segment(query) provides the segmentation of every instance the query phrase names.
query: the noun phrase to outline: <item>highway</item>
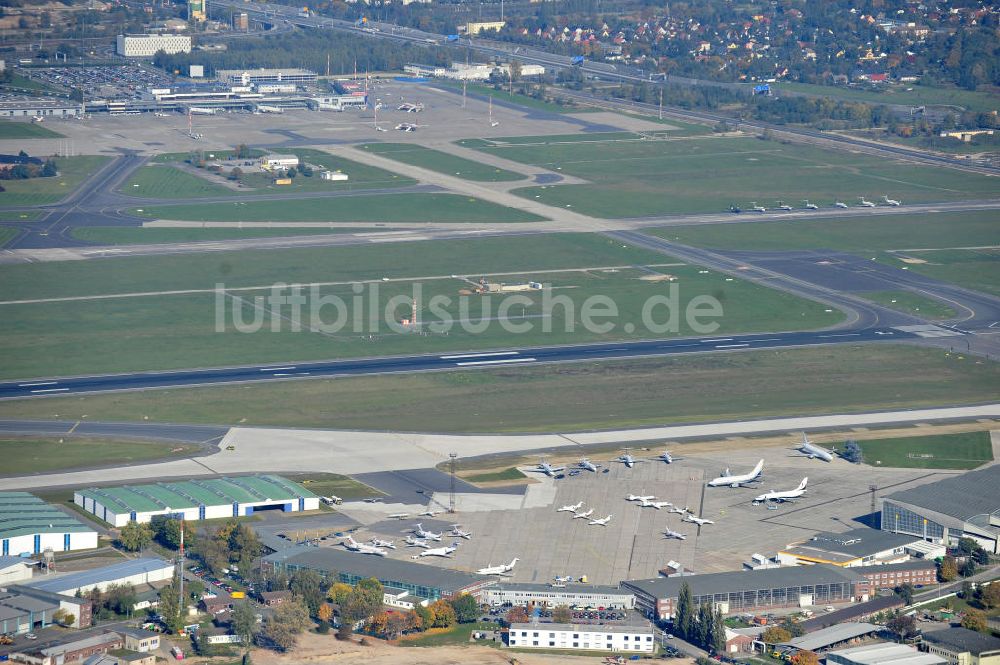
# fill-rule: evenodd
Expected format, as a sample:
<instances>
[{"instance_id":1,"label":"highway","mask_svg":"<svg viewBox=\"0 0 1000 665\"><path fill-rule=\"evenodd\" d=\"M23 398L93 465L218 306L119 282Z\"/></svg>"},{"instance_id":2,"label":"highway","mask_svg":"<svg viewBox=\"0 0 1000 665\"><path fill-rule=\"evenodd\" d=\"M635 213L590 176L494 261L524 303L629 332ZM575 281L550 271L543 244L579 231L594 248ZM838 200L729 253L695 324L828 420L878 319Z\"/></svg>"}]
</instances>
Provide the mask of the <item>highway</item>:
<instances>
[{"instance_id":1,"label":"highway","mask_svg":"<svg viewBox=\"0 0 1000 665\"><path fill-rule=\"evenodd\" d=\"M436 355L418 355L340 360L259 364L245 366L69 377L41 378L0 383L0 399L36 398L122 391L305 379L467 369L483 369L556 363L671 356L684 354L907 340L914 339L916 335L885 326L876 326L819 331L804 331L638 341L505 349Z\"/></svg>"}]
</instances>

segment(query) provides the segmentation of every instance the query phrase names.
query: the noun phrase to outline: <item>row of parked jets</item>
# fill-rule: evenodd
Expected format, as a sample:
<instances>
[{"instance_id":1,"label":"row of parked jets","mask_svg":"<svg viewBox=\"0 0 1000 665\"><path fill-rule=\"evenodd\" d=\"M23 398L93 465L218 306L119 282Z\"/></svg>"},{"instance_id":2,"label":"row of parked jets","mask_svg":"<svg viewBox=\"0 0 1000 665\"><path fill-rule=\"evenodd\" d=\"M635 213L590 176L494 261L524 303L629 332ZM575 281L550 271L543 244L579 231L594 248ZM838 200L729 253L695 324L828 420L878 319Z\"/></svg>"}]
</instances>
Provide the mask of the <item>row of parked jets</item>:
<instances>
[{"instance_id":1,"label":"row of parked jets","mask_svg":"<svg viewBox=\"0 0 1000 665\"><path fill-rule=\"evenodd\" d=\"M867 200L864 196L858 196L858 206L872 208L876 207L880 204ZM898 207L902 204L900 200L892 199L887 196L883 196L882 205L893 207ZM792 211L794 208L783 201L778 200L773 210L788 211ZM750 211L763 213L769 211L766 207L759 204L755 201L751 203ZM802 209L809 210L818 210L819 206L804 199ZM851 207L846 203L837 199L833 204L833 207L845 209ZM729 210L734 213L739 213L743 211L739 206L731 205Z\"/></svg>"}]
</instances>

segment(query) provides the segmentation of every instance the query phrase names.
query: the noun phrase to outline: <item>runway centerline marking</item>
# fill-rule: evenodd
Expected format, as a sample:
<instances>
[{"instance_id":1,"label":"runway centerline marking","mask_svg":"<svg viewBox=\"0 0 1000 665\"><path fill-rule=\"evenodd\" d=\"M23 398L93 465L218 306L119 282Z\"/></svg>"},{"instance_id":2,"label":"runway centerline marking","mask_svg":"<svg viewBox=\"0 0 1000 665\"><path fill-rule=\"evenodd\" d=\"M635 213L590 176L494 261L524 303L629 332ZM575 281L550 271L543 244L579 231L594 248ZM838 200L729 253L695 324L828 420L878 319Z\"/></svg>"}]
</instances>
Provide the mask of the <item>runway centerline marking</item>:
<instances>
[{"instance_id":1,"label":"runway centerline marking","mask_svg":"<svg viewBox=\"0 0 1000 665\"><path fill-rule=\"evenodd\" d=\"M532 357L525 357L521 358L514 358L490 360L479 361L459 362L456 363L457 366L469 366L492 365L504 364L521 363L534 362L536 359Z\"/></svg>"},{"instance_id":2,"label":"runway centerline marking","mask_svg":"<svg viewBox=\"0 0 1000 665\"><path fill-rule=\"evenodd\" d=\"M467 354L449 355L440 356L441 359L446 360L457 360L477 358L483 358L505 356L519 355L519 351L507 351L505 352L491 352Z\"/></svg>"}]
</instances>

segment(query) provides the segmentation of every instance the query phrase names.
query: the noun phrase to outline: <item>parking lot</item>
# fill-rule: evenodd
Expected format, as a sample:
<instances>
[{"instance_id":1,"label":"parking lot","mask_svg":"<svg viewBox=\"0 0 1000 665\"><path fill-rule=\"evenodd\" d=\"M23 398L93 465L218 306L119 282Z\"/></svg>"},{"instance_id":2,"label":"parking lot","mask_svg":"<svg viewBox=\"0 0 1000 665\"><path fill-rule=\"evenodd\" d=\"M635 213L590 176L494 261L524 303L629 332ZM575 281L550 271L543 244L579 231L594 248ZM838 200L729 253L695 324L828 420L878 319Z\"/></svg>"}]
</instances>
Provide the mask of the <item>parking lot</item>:
<instances>
[{"instance_id":1,"label":"parking lot","mask_svg":"<svg viewBox=\"0 0 1000 665\"><path fill-rule=\"evenodd\" d=\"M133 65L120 66L59 67L19 69L20 74L35 81L68 90L75 89L83 91L88 99L105 97L119 99L139 99L152 87L170 87L174 82L173 77L153 69L147 69Z\"/></svg>"}]
</instances>

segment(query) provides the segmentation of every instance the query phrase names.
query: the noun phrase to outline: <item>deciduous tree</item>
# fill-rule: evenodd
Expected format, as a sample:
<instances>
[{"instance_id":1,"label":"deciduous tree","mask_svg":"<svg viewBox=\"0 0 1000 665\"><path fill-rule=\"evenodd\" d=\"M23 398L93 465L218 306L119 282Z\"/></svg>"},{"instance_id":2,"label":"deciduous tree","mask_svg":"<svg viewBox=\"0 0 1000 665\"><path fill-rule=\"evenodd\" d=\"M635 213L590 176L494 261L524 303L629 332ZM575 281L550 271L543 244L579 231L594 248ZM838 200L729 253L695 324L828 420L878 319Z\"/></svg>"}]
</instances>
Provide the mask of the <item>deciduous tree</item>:
<instances>
[{"instance_id":1,"label":"deciduous tree","mask_svg":"<svg viewBox=\"0 0 1000 665\"><path fill-rule=\"evenodd\" d=\"M286 651L295 645L298 635L311 626L308 610L304 603L294 598L277 605L263 626L262 634L277 650Z\"/></svg>"},{"instance_id":2,"label":"deciduous tree","mask_svg":"<svg viewBox=\"0 0 1000 665\"><path fill-rule=\"evenodd\" d=\"M965 613L961 620L961 626L968 629L983 632L987 631L987 619L986 615L983 611L974 609L968 609Z\"/></svg>"},{"instance_id":3,"label":"deciduous tree","mask_svg":"<svg viewBox=\"0 0 1000 665\"><path fill-rule=\"evenodd\" d=\"M771 626L764 631L761 635L761 640L765 643L771 645L778 644L789 641L792 638L789 632L779 626Z\"/></svg>"},{"instance_id":4,"label":"deciduous tree","mask_svg":"<svg viewBox=\"0 0 1000 665\"><path fill-rule=\"evenodd\" d=\"M151 543L153 538L153 531L148 523L140 523L131 521L121 528L118 542L120 546L129 551L138 551L143 549Z\"/></svg>"},{"instance_id":5,"label":"deciduous tree","mask_svg":"<svg viewBox=\"0 0 1000 665\"><path fill-rule=\"evenodd\" d=\"M435 617L433 626L445 628L452 626L456 621L456 617L455 612L451 605L446 600L442 599L431 604L431 609L433 610Z\"/></svg>"},{"instance_id":6,"label":"deciduous tree","mask_svg":"<svg viewBox=\"0 0 1000 665\"><path fill-rule=\"evenodd\" d=\"M955 580L958 576L958 570L956 560L949 555L942 559L938 572L939 579L943 582L949 582Z\"/></svg>"},{"instance_id":7,"label":"deciduous tree","mask_svg":"<svg viewBox=\"0 0 1000 665\"><path fill-rule=\"evenodd\" d=\"M459 623L467 623L475 621L479 616L479 606L474 597L468 594L461 594L448 599L448 600L455 614L456 618Z\"/></svg>"}]
</instances>

